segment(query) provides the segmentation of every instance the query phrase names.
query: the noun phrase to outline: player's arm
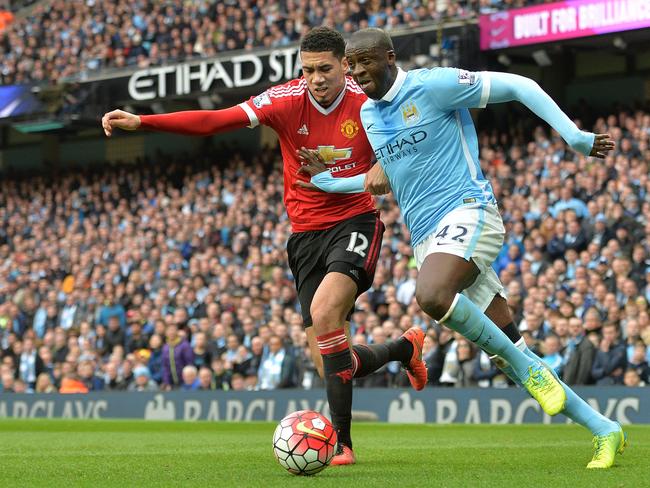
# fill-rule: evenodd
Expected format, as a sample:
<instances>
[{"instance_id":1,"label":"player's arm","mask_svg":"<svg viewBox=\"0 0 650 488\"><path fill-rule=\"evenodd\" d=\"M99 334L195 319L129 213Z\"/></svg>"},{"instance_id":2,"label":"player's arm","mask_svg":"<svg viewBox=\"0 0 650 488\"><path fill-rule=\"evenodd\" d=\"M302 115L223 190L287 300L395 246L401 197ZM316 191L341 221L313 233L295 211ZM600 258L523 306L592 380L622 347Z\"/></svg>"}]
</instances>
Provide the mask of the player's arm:
<instances>
[{"instance_id":1,"label":"player's arm","mask_svg":"<svg viewBox=\"0 0 650 488\"><path fill-rule=\"evenodd\" d=\"M584 155L604 158L607 152L614 149L614 143L608 134L596 134L580 130L572 120L566 115L549 95L532 79L514 74L497 72L491 72L486 74L490 79L490 85L488 103L500 103L515 100L522 103L556 130L571 147Z\"/></svg>"},{"instance_id":2,"label":"player's arm","mask_svg":"<svg viewBox=\"0 0 650 488\"><path fill-rule=\"evenodd\" d=\"M299 181L298 184L305 188L312 188L312 185L324 192L333 193L359 193L367 191L374 195L381 195L390 192L390 186L387 178L380 164L375 164L367 173L363 173L355 176L343 178L334 178L328 170L320 154L316 151L311 151L303 148L298 151L298 156L302 165L298 172L307 174L311 176L311 185L307 183Z\"/></svg>"},{"instance_id":3,"label":"player's arm","mask_svg":"<svg viewBox=\"0 0 650 488\"><path fill-rule=\"evenodd\" d=\"M471 72L454 68L435 68L435 69L423 71L421 81L430 91L436 103L441 110L448 111L460 108L483 108L489 103L499 103L511 101L519 101L554 128L573 149L585 155L604 158L607 152L614 148L614 143L607 134L597 134L581 131L557 105L549 95L534 81L525 77L508 73L494 72Z\"/></svg>"},{"instance_id":4,"label":"player's arm","mask_svg":"<svg viewBox=\"0 0 650 488\"><path fill-rule=\"evenodd\" d=\"M183 111L157 115L137 115L121 110L114 110L105 114L102 118L102 126L107 137L111 136L115 128L132 131L140 129L144 129L188 135L206 136L221 132L225 132L246 127L251 124L249 116L240 104L226 109L216 110Z\"/></svg>"}]
</instances>

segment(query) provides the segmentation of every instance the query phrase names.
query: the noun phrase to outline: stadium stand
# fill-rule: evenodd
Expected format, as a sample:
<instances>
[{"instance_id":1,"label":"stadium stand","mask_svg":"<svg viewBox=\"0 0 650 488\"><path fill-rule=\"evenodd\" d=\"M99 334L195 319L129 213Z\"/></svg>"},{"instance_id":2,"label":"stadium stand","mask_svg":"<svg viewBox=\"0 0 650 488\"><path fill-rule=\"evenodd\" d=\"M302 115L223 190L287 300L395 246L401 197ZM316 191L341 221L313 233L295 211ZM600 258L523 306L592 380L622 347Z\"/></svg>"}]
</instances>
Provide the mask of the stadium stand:
<instances>
[{"instance_id":1,"label":"stadium stand","mask_svg":"<svg viewBox=\"0 0 650 488\"><path fill-rule=\"evenodd\" d=\"M145 67L214 56L225 51L283 46L296 41L300 35L313 26L327 25L347 34L367 26L391 29L429 24L443 20L475 18L480 5L476 0L459 1L430 1L406 0L399 2L380 0L349 2L338 0L261 0L174 2L120 0L116 2L74 1L55 0L36 4L28 13L11 21L6 20L4 30L0 19L0 84L55 82L77 74L88 75L108 68ZM502 2L481 2L481 10L498 8Z\"/></svg>"},{"instance_id":2,"label":"stadium stand","mask_svg":"<svg viewBox=\"0 0 650 488\"><path fill-rule=\"evenodd\" d=\"M284 246L291 231L282 204L281 162L277 150L266 148L253 156L222 148L197 155L165 156L131 165L25 178L17 176L0 180L0 381L4 392L83 392L99 390L151 391L158 389L264 389L320 386L306 343ZM522 124L512 124L512 131L482 131L479 136L483 169L490 177L504 216L508 239L494 266L508 290L508 302L527 343L547 359L569 384L642 385L649 384L650 334L650 182L648 178L650 111L621 110L585 123L597 133L609 132L617 142L617 150L600 165L575 154L555 135L538 126L528 138ZM407 233L392 195L377 199L386 228L374 286L359 299L351 321L355 343L392 341L414 324L427 329L424 353L432 386L506 386L506 379L471 344L424 316L413 299L416 271ZM360 382L361 386L401 386L407 384L398 364L392 364ZM175 368L170 367L169 354L175 354Z\"/></svg>"}]
</instances>

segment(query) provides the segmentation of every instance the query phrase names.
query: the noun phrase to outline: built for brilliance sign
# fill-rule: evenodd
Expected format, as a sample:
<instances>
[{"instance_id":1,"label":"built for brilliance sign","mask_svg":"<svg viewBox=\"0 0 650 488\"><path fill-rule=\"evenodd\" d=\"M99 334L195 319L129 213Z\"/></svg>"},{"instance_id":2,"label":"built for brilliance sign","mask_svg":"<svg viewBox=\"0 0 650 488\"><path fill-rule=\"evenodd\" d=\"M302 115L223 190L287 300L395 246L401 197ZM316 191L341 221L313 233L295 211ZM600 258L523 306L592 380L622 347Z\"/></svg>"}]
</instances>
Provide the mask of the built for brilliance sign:
<instances>
[{"instance_id":1,"label":"built for brilliance sign","mask_svg":"<svg viewBox=\"0 0 650 488\"><path fill-rule=\"evenodd\" d=\"M496 49L575 38L650 27L650 0L571 0L518 9L514 9L480 16L480 42L482 50Z\"/></svg>"}]
</instances>

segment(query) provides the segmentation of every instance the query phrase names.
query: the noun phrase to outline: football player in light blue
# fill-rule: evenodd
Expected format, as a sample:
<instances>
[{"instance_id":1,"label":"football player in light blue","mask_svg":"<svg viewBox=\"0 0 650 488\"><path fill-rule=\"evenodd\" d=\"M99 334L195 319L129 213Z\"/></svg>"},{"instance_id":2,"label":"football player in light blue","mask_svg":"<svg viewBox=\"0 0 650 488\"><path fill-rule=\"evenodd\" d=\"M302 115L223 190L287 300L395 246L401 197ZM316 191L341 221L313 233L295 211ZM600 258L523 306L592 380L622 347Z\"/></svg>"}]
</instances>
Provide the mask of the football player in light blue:
<instances>
[{"instance_id":1,"label":"football player in light blue","mask_svg":"<svg viewBox=\"0 0 650 488\"><path fill-rule=\"evenodd\" d=\"M468 108L484 108L489 103L520 101L548 123L577 151L584 155L602 158L615 146L609 135L582 132L532 79L506 73L474 72L449 68L419 69L406 72L396 66L391 38L381 29L365 29L355 33L347 44L346 55L354 78L370 99L361 108L361 120L377 159L384 171L411 234L415 258L420 271L416 287L416 298L422 309L439 322L459 332L485 350L515 382L527 389L549 415L562 413L593 432L595 453L587 468L609 468L626 446L626 437L619 425L598 413L558 379L524 343L510 315L503 287L491 266L503 244L505 231L490 184L483 175L479 163L477 136ZM312 184L324 191L346 193L364 191L364 174L351 178L334 178L311 152L301 151L305 165L303 170L312 174Z\"/></svg>"}]
</instances>

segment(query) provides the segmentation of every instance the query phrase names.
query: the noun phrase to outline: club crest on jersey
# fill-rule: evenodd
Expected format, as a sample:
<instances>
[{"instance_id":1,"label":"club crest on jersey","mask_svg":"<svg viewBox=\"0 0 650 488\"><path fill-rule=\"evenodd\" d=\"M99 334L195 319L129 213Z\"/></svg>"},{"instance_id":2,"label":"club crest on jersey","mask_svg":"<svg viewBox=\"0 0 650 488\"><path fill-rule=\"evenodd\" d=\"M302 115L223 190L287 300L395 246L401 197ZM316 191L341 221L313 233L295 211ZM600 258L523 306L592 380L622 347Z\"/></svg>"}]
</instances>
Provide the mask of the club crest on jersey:
<instances>
[{"instance_id":1,"label":"club crest on jersey","mask_svg":"<svg viewBox=\"0 0 650 488\"><path fill-rule=\"evenodd\" d=\"M407 125L412 125L416 123L420 120L420 112L414 102L406 102L400 106L403 117L404 123Z\"/></svg>"},{"instance_id":2,"label":"club crest on jersey","mask_svg":"<svg viewBox=\"0 0 650 488\"><path fill-rule=\"evenodd\" d=\"M267 105L271 105L271 100L267 92L265 92L253 98L253 103L255 107L259 109L263 106Z\"/></svg>"},{"instance_id":3,"label":"club crest on jersey","mask_svg":"<svg viewBox=\"0 0 650 488\"><path fill-rule=\"evenodd\" d=\"M469 85L473 85L476 81L476 74L459 68L458 73L458 83L460 84Z\"/></svg>"},{"instance_id":4,"label":"club crest on jersey","mask_svg":"<svg viewBox=\"0 0 650 488\"><path fill-rule=\"evenodd\" d=\"M355 137L359 131L359 126L355 121L351 119L346 119L341 125L341 133L347 138L351 139Z\"/></svg>"}]
</instances>

